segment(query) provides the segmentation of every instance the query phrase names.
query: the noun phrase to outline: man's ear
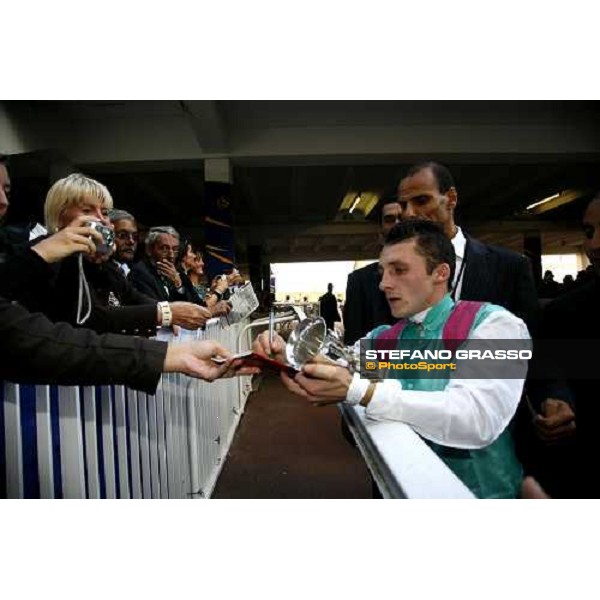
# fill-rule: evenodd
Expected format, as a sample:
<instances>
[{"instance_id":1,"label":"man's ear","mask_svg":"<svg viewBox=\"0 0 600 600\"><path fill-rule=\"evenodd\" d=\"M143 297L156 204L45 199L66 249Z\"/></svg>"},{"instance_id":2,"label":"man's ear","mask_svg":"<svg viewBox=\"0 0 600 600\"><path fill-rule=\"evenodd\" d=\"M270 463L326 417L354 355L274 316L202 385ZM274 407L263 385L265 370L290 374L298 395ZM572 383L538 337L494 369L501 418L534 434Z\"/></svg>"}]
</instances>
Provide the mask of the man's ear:
<instances>
[{"instance_id":1,"label":"man's ear","mask_svg":"<svg viewBox=\"0 0 600 600\"><path fill-rule=\"evenodd\" d=\"M445 282L449 280L450 276L450 266L446 263L442 263L435 268L434 273L434 280L437 282Z\"/></svg>"},{"instance_id":2,"label":"man's ear","mask_svg":"<svg viewBox=\"0 0 600 600\"><path fill-rule=\"evenodd\" d=\"M457 202L458 201L457 192L455 187L451 187L447 192L446 194L447 198L447 207L453 210L456 208Z\"/></svg>"}]
</instances>

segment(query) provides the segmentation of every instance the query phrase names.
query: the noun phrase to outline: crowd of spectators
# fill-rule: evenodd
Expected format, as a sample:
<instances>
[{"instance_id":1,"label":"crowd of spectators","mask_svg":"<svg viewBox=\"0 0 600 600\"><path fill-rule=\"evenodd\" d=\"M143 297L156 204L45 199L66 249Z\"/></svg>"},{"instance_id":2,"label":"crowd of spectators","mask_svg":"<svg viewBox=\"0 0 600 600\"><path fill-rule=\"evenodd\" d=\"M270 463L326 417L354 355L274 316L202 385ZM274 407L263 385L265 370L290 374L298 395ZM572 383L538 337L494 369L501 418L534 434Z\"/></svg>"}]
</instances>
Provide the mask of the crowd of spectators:
<instances>
[{"instance_id":1,"label":"crowd of spectators","mask_svg":"<svg viewBox=\"0 0 600 600\"><path fill-rule=\"evenodd\" d=\"M203 292L199 293L201 264L191 265L190 256L201 257L201 252L187 241L184 252L180 254L180 235L172 226L151 227L140 252L136 218L128 212L114 209L112 196L104 185L77 172L57 181L49 190L44 205L45 223L48 233L14 249L15 259L11 263L11 275L0 280L0 294L8 300L17 301L31 312L41 312L54 321L62 321L77 326L84 325L99 333L109 332L149 336L155 335L157 326L178 326L188 329L202 328L210 318L226 314L231 309L223 296L230 290L227 276L220 277L204 287ZM96 226L92 238L97 247L83 254L81 244L73 244L66 256L55 262L43 254L44 241L85 235L90 224ZM194 266L196 287L188 275Z\"/></svg>"},{"instance_id":2,"label":"crowd of spectators","mask_svg":"<svg viewBox=\"0 0 600 600\"><path fill-rule=\"evenodd\" d=\"M19 383L82 385L123 384L153 394L162 372L178 372L209 381L225 376L258 372L255 368L246 367L234 358L231 352L215 341L206 340L174 344L143 338L155 334L157 326L179 325L195 328L202 326L211 315L209 308L188 302L158 303L133 287L120 268L119 257L133 259L134 249L114 255L114 230L107 216L113 201L105 186L80 174L74 174L56 182L48 192L44 208L46 227L43 236L31 235L43 227L8 230L0 226L0 326L3 360L0 366L0 377ZM11 183L5 156L0 155L0 209L2 219L9 207ZM127 235L120 235L118 239L136 242L134 226ZM134 222L132 216L120 213L121 220ZM212 360L216 355L221 359L218 365Z\"/></svg>"},{"instance_id":3,"label":"crowd of spectators","mask_svg":"<svg viewBox=\"0 0 600 600\"><path fill-rule=\"evenodd\" d=\"M594 270L592 265L588 265L586 268L578 271L575 278L569 274L564 276L562 283L555 280L552 270L545 270L542 280L538 282L538 293L540 299L552 299L585 285L594 279Z\"/></svg>"}]
</instances>

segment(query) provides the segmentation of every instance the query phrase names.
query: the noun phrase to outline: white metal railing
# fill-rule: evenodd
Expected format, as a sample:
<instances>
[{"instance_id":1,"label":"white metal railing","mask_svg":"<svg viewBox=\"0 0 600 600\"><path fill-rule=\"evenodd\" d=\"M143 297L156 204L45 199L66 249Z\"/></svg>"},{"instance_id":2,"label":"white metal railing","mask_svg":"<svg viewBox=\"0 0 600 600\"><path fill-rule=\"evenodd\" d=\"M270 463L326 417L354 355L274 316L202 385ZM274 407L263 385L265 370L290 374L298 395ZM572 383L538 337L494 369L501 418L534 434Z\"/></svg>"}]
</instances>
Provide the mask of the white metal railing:
<instances>
[{"instance_id":1,"label":"white metal railing","mask_svg":"<svg viewBox=\"0 0 600 600\"><path fill-rule=\"evenodd\" d=\"M340 410L372 475L375 482L384 498L455 498L459 499L474 498L473 494L415 432L412 428L402 422L382 421L374 421L366 418L364 408L340 404Z\"/></svg>"},{"instance_id":2,"label":"white metal railing","mask_svg":"<svg viewBox=\"0 0 600 600\"><path fill-rule=\"evenodd\" d=\"M164 374L154 396L119 386L82 386L76 387L0 384L0 490L9 498L39 497L44 498L190 498L209 497L214 487L251 387L251 377L232 378L209 383L177 374ZM175 343L192 339L215 339L231 350L237 348L239 337L242 351L247 349L248 338L242 334L247 321L223 329L216 318L208 323L205 332L182 332L177 338L162 332L158 337Z\"/></svg>"}]
</instances>

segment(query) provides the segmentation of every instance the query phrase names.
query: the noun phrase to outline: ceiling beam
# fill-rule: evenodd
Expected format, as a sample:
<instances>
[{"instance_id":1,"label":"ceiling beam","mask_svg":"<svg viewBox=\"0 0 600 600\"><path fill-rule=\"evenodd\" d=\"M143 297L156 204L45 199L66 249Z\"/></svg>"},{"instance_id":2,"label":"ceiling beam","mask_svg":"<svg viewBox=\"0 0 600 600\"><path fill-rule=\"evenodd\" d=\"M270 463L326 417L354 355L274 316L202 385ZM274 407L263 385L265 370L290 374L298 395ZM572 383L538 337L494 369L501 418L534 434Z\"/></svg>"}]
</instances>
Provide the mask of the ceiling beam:
<instances>
[{"instance_id":1,"label":"ceiling beam","mask_svg":"<svg viewBox=\"0 0 600 600\"><path fill-rule=\"evenodd\" d=\"M179 101L181 107L188 117L196 139L201 150L204 154L224 153L228 152L228 143L226 126L218 106L217 101Z\"/></svg>"},{"instance_id":2,"label":"ceiling beam","mask_svg":"<svg viewBox=\"0 0 600 600\"><path fill-rule=\"evenodd\" d=\"M545 232L579 231L579 224L568 221L544 221L536 219L524 219L520 220L477 221L473 220L466 222L464 226L465 230L476 237L478 232L485 233L526 233L534 231Z\"/></svg>"},{"instance_id":3,"label":"ceiling beam","mask_svg":"<svg viewBox=\"0 0 600 600\"><path fill-rule=\"evenodd\" d=\"M369 222L330 222L322 224L304 224L290 223L278 225L244 226L238 226L235 230L247 236L249 240L255 240L259 242L268 238L284 238L288 239L299 236L314 236L318 238L330 236L366 236L376 240L379 229L377 224Z\"/></svg>"}]
</instances>

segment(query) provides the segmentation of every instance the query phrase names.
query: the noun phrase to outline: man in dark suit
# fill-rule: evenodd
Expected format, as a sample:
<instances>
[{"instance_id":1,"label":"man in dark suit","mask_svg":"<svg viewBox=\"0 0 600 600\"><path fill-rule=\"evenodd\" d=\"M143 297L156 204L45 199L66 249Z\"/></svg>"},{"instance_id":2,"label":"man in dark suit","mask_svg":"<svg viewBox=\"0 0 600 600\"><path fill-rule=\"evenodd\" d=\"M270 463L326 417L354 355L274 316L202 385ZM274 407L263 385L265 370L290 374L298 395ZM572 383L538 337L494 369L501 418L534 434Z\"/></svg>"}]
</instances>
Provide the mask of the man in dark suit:
<instances>
[{"instance_id":1,"label":"man in dark suit","mask_svg":"<svg viewBox=\"0 0 600 600\"><path fill-rule=\"evenodd\" d=\"M456 270L451 290L454 299L490 302L501 306L523 319L531 330L535 324L538 307L536 290L531 267L527 258L515 252L483 243L464 233L455 223L454 215L458 200L458 194L450 171L443 165L433 162L426 162L410 168L398 187L398 200L403 218L419 217L438 222L452 242L456 253Z\"/></svg>"},{"instance_id":2,"label":"man in dark suit","mask_svg":"<svg viewBox=\"0 0 600 600\"><path fill-rule=\"evenodd\" d=\"M374 262L353 272L348 276L346 292L346 298L343 312L344 324L344 341L346 345L351 345L379 325L390 324L394 322L390 309L384 294L379 289L380 276L378 270L378 263ZM383 196L380 237L382 241L400 218L401 209L394 191Z\"/></svg>"},{"instance_id":3,"label":"man in dark suit","mask_svg":"<svg viewBox=\"0 0 600 600\"><path fill-rule=\"evenodd\" d=\"M201 303L188 277L177 269L175 262L179 249L180 238L178 233L174 228L166 226L151 228L146 239L146 248L147 256L140 261L134 264L128 276L129 280L133 286L143 293L158 301L183 301L200 304Z\"/></svg>"},{"instance_id":4,"label":"man in dark suit","mask_svg":"<svg viewBox=\"0 0 600 600\"><path fill-rule=\"evenodd\" d=\"M466 234L455 223L455 211L458 201L458 195L451 172L443 165L432 161L412 166L398 184L397 197L387 196L382 211L382 232L384 236L395 223L397 218L425 218L439 223L453 243L456 255L456 270L450 291L454 299L490 302L502 306L525 321L530 329L534 328L538 309L537 295L531 267L527 258L513 251L485 244ZM393 322L385 297L379 290L379 277L376 263L355 271L349 276L344 314L345 342L350 345L378 325Z\"/></svg>"}]
</instances>

